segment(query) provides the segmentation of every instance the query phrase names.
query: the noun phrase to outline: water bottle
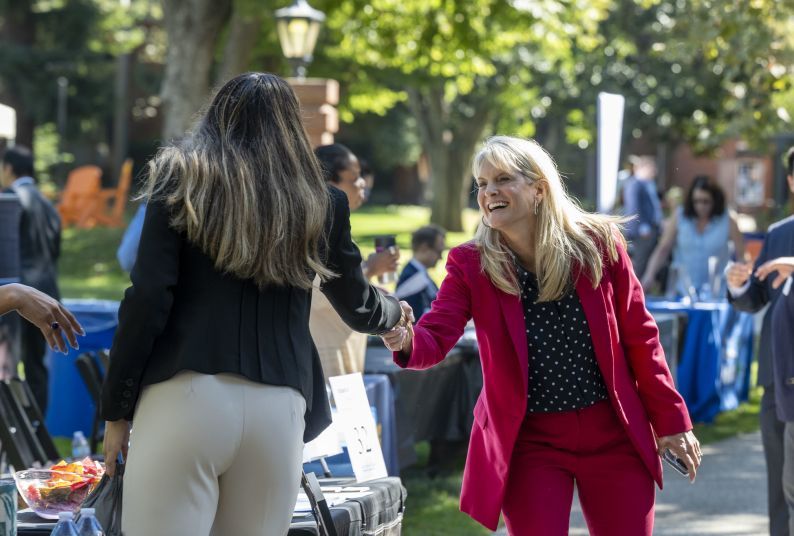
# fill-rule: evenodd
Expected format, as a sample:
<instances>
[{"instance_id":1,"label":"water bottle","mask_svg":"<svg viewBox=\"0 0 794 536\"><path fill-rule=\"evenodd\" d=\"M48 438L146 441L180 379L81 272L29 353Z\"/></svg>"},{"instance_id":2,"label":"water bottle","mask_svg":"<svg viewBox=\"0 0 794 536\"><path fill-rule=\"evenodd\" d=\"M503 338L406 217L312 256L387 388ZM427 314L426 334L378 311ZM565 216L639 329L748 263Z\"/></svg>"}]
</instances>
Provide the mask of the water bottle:
<instances>
[{"instance_id":1,"label":"water bottle","mask_svg":"<svg viewBox=\"0 0 794 536\"><path fill-rule=\"evenodd\" d=\"M77 525L78 532L78 536L105 536L102 528L95 516L95 508L83 508L80 512L80 519Z\"/></svg>"},{"instance_id":2,"label":"water bottle","mask_svg":"<svg viewBox=\"0 0 794 536\"><path fill-rule=\"evenodd\" d=\"M91 452L90 447L85 437L80 430L74 432L72 444L72 457L76 460L82 460L85 458L90 456Z\"/></svg>"},{"instance_id":3,"label":"water bottle","mask_svg":"<svg viewBox=\"0 0 794 536\"><path fill-rule=\"evenodd\" d=\"M59 512L59 520L52 531L50 536L79 536L76 525L73 520L74 516L73 512Z\"/></svg>"}]
</instances>

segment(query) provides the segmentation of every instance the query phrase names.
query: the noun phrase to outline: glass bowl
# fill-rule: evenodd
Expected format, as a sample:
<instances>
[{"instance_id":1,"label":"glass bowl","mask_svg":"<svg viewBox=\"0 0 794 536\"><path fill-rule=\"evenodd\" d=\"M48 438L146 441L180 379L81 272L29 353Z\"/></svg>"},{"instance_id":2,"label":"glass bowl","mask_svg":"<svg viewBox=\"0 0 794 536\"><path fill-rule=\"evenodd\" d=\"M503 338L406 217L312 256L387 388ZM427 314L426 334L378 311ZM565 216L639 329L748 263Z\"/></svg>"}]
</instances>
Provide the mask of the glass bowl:
<instances>
[{"instance_id":1,"label":"glass bowl","mask_svg":"<svg viewBox=\"0 0 794 536\"><path fill-rule=\"evenodd\" d=\"M30 469L16 472L13 476L20 495L28 506L39 516L46 519L57 519L60 512L68 511L77 513L83 501L94 488L99 481L104 471L101 466L89 469L71 464L60 466L60 464L49 469Z\"/></svg>"}]
</instances>

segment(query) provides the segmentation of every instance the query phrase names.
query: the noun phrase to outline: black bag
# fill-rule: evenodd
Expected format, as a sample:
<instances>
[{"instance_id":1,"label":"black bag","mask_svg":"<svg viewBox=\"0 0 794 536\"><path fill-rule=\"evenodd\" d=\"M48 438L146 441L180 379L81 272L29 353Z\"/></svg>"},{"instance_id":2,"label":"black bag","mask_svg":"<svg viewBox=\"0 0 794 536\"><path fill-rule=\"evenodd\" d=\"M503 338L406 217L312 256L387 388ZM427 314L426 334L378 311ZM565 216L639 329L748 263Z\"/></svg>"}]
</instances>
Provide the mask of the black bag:
<instances>
[{"instance_id":1,"label":"black bag","mask_svg":"<svg viewBox=\"0 0 794 536\"><path fill-rule=\"evenodd\" d=\"M80 508L94 508L96 518L102 527L106 536L122 536L121 526L122 512L122 500L124 464L116 463L116 474L111 478L105 473L94 490L83 502Z\"/></svg>"}]
</instances>

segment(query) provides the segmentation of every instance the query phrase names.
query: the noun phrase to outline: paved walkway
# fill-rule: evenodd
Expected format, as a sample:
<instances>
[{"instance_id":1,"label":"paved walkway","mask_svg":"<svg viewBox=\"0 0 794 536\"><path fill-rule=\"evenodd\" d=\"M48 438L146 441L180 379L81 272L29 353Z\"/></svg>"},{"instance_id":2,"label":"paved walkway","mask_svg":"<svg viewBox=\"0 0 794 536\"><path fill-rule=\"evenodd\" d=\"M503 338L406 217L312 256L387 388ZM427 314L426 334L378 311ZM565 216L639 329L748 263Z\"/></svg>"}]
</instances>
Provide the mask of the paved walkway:
<instances>
[{"instance_id":1,"label":"paved walkway","mask_svg":"<svg viewBox=\"0 0 794 536\"><path fill-rule=\"evenodd\" d=\"M739 536L768 534L768 524L766 512L766 477L760 433L756 432L703 447L704 463L693 485L670 469L665 469L665 490L657 491L656 516L654 535L698 536L703 535L724 535ZM575 499L571 517L570 535L585 535L589 534L578 503ZM503 529L495 535L507 535Z\"/></svg>"}]
</instances>

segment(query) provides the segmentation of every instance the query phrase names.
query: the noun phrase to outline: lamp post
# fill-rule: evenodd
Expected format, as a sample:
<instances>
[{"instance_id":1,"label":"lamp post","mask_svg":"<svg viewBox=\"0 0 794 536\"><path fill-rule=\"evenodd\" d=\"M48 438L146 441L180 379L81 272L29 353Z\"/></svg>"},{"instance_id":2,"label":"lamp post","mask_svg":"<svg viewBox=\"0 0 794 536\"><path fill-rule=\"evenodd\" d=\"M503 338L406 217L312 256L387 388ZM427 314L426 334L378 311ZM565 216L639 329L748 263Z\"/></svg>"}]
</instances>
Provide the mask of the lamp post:
<instances>
[{"instance_id":1,"label":"lamp post","mask_svg":"<svg viewBox=\"0 0 794 536\"><path fill-rule=\"evenodd\" d=\"M280 9L275 12L278 35L283 53L290 62L293 69L293 76L299 79L304 79L306 75L306 67L312 60L312 56L322 23L325 19L324 13L311 7L306 0L294 0L291 6Z\"/></svg>"}]
</instances>

